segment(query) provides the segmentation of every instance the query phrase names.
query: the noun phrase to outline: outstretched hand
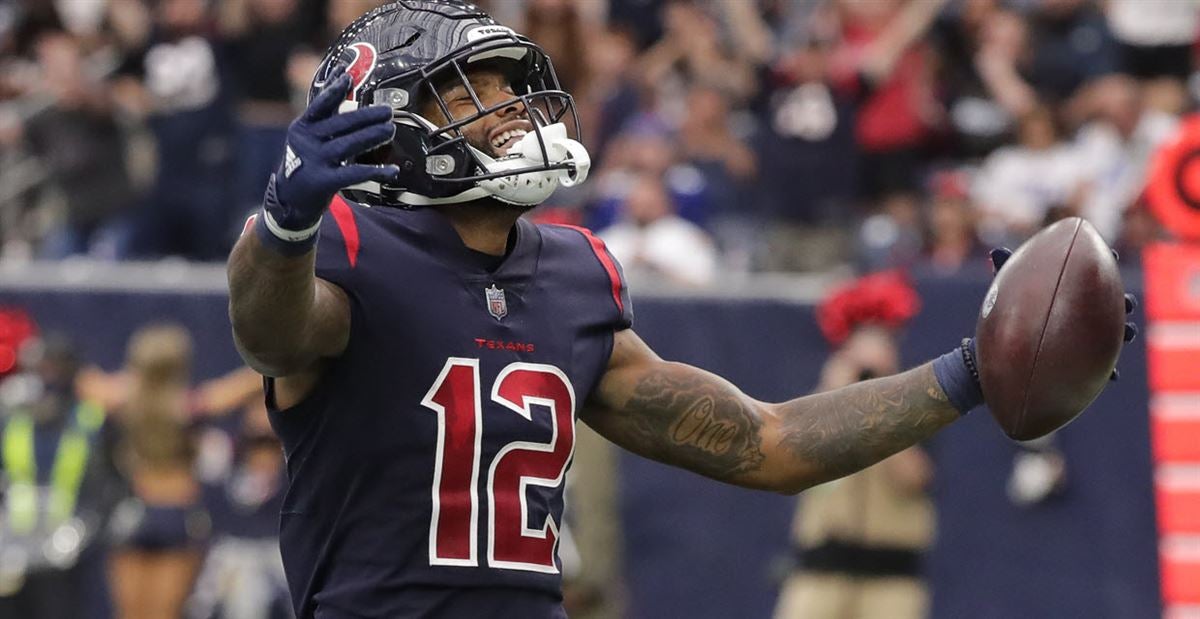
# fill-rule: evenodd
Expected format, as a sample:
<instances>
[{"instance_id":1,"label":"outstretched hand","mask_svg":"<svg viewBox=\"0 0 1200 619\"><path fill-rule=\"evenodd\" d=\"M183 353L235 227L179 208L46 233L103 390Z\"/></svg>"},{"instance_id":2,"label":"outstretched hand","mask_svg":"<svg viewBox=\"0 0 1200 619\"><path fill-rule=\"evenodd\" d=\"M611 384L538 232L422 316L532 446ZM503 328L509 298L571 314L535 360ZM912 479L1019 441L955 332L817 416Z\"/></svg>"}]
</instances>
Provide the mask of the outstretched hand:
<instances>
[{"instance_id":1,"label":"outstretched hand","mask_svg":"<svg viewBox=\"0 0 1200 619\"><path fill-rule=\"evenodd\" d=\"M400 172L395 165L372 165L345 163L358 155L389 142L393 138L392 110L386 106L371 106L344 113L337 112L351 86L351 77L342 70L313 98L305 112L289 126L285 154L279 168L271 179L264 205L274 224L285 231L298 232L315 227L337 190L367 181L383 182L394 179Z\"/></svg>"}]
</instances>

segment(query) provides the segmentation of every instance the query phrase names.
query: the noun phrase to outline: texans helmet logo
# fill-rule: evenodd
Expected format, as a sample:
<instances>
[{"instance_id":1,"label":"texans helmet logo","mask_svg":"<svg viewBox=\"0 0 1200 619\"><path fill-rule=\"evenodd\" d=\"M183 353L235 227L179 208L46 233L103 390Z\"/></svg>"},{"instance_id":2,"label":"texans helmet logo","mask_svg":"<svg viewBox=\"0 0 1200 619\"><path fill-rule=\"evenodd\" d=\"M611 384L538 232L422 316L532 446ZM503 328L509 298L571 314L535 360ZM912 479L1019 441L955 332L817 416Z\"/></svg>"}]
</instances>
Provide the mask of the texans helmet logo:
<instances>
[{"instance_id":1,"label":"texans helmet logo","mask_svg":"<svg viewBox=\"0 0 1200 619\"><path fill-rule=\"evenodd\" d=\"M353 57L350 62L346 71L351 76L352 86L346 97L346 102L356 103L360 91L376 67L377 57L377 51L371 43L363 42L357 42L347 47L347 50L353 53Z\"/></svg>"}]
</instances>

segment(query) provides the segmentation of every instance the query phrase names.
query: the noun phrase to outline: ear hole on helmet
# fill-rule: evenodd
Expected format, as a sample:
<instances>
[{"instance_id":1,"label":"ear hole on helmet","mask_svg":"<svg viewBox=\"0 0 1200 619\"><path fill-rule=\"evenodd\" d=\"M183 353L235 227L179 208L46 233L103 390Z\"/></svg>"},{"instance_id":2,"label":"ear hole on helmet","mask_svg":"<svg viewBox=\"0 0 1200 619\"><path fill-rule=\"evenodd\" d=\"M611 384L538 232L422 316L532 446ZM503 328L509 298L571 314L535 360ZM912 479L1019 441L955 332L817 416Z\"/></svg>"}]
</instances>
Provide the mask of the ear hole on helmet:
<instances>
[{"instance_id":1,"label":"ear hole on helmet","mask_svg":"<svg viewBox=\"0 0 1200 619\"><path fill-rule=\"evenodd\" d=\"M392 143L390 142L360 154L356 159L357 162L372 165L382 165L388 163L391 158L392 152Z\"/></svg>"}]
</instances>

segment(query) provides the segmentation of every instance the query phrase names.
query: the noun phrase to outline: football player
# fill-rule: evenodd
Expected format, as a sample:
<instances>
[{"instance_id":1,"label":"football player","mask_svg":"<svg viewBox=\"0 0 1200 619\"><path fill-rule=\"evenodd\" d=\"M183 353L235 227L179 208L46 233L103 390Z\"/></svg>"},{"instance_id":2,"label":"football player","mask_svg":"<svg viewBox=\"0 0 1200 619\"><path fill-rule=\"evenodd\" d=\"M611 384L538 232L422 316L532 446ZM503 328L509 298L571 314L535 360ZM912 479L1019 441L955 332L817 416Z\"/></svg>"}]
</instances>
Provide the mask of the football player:
<instances>
[{"instance_id":1,"label":"football player","mask_svg":"<svg viewBox=\"0 0 1200 619\"><path fill-rule=\"evenodd\" d=\"M559 88L550 60L538 46L461 0L398 0L365 14L344 30L314 77L308 109L290 126L284 158L268 186L262 210L248 223L229 260L230 310L236 342L246 362L265 375L270 419L284 446L290 483L281 515L281 546L296 613L301 617L563 617L557 544L577 416L610 440L638 454L740 486L790 493L857 471L927 437L982 401L969 343L908 372L778 404L756 401L713 373L659 358L631 329L632 312L621 270L601 242L583 229L529 224L521 215L557 189L584 181L591 161L579 142L572 98Z\"/></svg>"}]
</instances>

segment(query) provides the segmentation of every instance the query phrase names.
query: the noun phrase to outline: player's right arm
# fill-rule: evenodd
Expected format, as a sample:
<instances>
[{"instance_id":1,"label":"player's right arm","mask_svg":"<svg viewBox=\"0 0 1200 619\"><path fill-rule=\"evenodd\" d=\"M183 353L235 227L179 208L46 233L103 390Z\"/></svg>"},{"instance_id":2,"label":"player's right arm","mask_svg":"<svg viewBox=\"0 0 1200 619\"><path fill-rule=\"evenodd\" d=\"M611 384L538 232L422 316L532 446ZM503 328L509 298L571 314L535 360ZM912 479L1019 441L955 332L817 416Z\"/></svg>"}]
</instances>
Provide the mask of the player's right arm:
<instances>
[{"instance_id":1,"label":"player's right arm","mask_svg":"<svg viewBox=\"0 0 1200 619\"><path fill-rule=\"evenodd\" d=\"M350 318L349 302L342 288L316 277L315 266L317 233L322 215L338 189L369 180L387 181L399 173L395 166L375 166L343 163L391 139L394 132L391 109L384 107L368 107L345 113L337 113L351 86L350 76L341 72L314 97L307 110L288 128L286 156L267 188L263 208L255 217L252 232L241 235L228 260L230 315L235 343L245 362L263 375L281 377L315 372L321 360L338 355L345 347L349 336Z\"/></svg>"},{"instance_id":2,"label":"player's right arm","mask_svg":"<svg viewBox=\"0 0 1200 619\"><path fill-rule=\"evenodd\" d=\"M736 485L792 493L862 470L922 441L983 401L970 340L934 361L908 371L778 403L756 401L719 376L685 364L663 361L631 329L617 332L607 368L579 417L605 438L640 455ZM991 255L998 270L1011 252L998 250ZM1130 341L1136 331L1130 324L1124 340Z\"/></svg>"},{"instance_id":3,"label":"player's right arm","mask_svg":"<svg viewBox=\"0 0 1200 619\"><path fill-rule=\"evenodd\" d=\"M297 257L284 256L269 248L254 234L245 234L236 244L228 262L230 301L229 309L235 344L245 362L261 374L278 377L293 375L314 367L320 359L335 356L344 349L349 334L350 312L345 293L337 286L316 277L314 272L315 250Z\"/></svg>"},{"instance_id":4,"label":"player's right arm","mask_svg":"<svg viewBox=\"0 0 1200 619\"><path fill-rule=\"evenodd\" d=\"M959 352L909 371L779 403L758 402L721 377L692 366L661 360L631 329L616 333L610 364L580 417L602 436L635 453L716 479L744 487L792 493L856 472L924 440L983 399L965 365L954 371ZM960 374L944 388L934 364ZM953 399L946 391L958 393Z\"/></svg>"}]
</instances>

